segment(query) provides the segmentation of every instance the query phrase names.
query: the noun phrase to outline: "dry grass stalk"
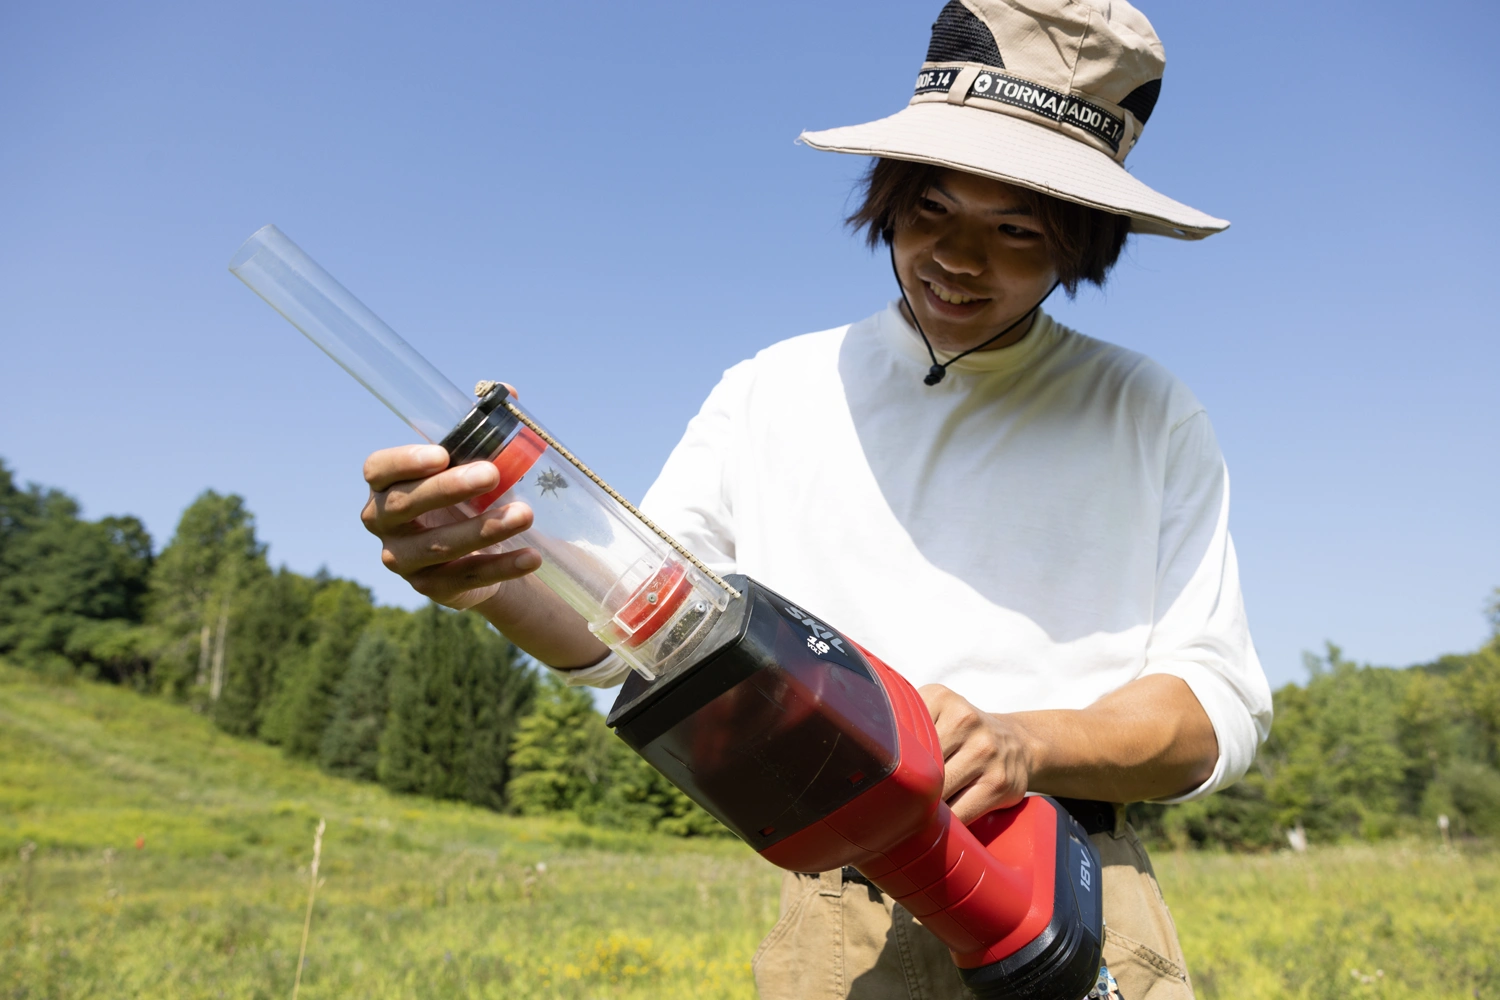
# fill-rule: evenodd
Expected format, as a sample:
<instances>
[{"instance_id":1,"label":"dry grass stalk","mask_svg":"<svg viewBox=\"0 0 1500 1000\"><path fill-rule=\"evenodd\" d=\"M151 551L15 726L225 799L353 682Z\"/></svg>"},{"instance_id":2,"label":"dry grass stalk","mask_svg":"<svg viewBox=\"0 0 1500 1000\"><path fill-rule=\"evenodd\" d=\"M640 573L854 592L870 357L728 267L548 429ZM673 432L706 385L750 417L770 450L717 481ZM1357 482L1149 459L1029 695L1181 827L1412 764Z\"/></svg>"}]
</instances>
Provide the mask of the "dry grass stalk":
<instances>
[{"instance_id":1,"label":"dry grass stalk","mask_svg":"<svg viewBox=\"0 0 1500 1000\"><path fill-rule=\"evenodd\" d=\"M310 878L309 893L293 989L292 1000L297 1000L309 936L315 896L319 882L318 875L320 860L322 839L326 828L326 821L321 818L315 832L313 856L310 869Z\"/></svg>"},{"instance_id":2,"label":"dry grass stalk","mask_svg":"<svg viewBox=\"0 0 1500 1000\"><path fill-rule=\"evenodd\" d=\"M21 911L23 915L29 915L32 907L33 868L32 860L38 847L34 841L28 841L18 850L21 869L22 906Z\"/></svg>"}]
</instances>

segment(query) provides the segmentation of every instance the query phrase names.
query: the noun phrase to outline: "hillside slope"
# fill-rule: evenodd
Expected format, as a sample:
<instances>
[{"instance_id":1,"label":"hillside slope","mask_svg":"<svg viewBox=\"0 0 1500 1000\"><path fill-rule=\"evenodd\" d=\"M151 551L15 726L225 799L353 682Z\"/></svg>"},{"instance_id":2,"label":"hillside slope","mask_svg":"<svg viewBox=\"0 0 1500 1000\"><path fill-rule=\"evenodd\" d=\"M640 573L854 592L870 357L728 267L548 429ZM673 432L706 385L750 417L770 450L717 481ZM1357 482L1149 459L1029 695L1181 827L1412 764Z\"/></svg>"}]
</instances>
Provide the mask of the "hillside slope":
<instances>
[{"instance_id":1,"label":"hillside slope","mask_svg":"<svg viewBox=\"0 0 1500 1000\"><path fill-rule=\"evenodd\" d=\"M302 997L752 996L747 964L760 935L775 919L777 875L736 842L693 842L602 831L569 821L509 818L470 807L395 796L377 787L331 778L262 744L228 738L184 708L104 685L47 686L0 666L0 997L284 997L290 994L306 896L313 827L321 816L328 824Z\"/></svg>"}]
</instances>

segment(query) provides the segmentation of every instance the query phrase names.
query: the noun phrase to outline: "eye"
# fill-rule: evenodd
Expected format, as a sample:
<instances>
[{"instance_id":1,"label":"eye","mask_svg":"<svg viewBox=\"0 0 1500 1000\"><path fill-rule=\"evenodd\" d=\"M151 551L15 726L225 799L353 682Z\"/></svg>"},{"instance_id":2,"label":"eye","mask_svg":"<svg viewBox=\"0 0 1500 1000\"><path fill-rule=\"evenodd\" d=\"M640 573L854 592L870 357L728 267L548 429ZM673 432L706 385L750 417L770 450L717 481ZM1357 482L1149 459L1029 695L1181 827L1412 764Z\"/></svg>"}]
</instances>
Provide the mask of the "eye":
<instances>
[{"instance_id":1,"label":"eye","mask_svg":"<svg viewBox=\"0 0 1500 1000\"><path fill-rule=\"evenodd\" d=\"M1039 239L1041 234L1035 231L1013 224L1002 224L998 227L1002 233L1013 238L1024 240L1032 240Z\"/></svg>"},{"instance_id":2,"label":"eye","mask_svg":"<svg viewBox=\"0 0 1500 1000\"><path fill-rule=\"evenodd\" d=\"M918 198L918 207L920 211L935 214L944 214L946 210L943 205L931 199L924 197Z\"/></svg>"}]
</instances>

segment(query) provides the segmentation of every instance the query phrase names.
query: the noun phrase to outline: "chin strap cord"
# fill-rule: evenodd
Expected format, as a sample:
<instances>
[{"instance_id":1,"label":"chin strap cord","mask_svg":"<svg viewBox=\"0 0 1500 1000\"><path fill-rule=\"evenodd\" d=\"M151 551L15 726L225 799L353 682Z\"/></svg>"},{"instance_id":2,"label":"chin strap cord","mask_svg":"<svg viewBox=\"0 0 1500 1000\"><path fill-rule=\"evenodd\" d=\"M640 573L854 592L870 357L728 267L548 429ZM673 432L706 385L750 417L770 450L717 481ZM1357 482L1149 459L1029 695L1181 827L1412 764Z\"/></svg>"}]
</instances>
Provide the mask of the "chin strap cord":
<instances>
[{"instance_id":1,"label":"chin strap cord","mask_svg":"<svg viewBox=\"0 0 1500 1000\"><path fill-rule=\"evenodd\" d=\"M890 247L892 270L906 311L928 351L932 364L923 380L925 385L934 386L940 383L946 375L948 367L970 354L980 350L1001 339L1034 316L1041 306L1062 282L1057 281L1034 306L1004 330L978 345L962 352L945 362L938 362L935 352L916 315L910 304L896 264L893 242Z\"/></svg>"}]
</instances>

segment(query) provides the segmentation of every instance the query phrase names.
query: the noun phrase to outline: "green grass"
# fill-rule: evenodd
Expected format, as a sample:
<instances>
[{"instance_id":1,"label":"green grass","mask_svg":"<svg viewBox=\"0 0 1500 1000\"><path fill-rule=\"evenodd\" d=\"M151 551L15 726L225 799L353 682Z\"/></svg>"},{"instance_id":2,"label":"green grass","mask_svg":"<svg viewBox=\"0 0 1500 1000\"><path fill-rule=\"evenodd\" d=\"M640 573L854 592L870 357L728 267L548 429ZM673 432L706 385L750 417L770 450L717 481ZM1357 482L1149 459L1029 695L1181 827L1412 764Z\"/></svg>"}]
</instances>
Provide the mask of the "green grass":
<instances>
[{"instance_id":1,"label":"green grass","mask_svg":"<svg viewBox=\"0 0 1500 1000\"><path fill-rule=\"evenodd\" d=\"M1303 855L1158 854L1153 860L1178 926L1198 994L1202 997L1242 998L1427 997L1500 997L1500 857L1487 845L1467 846L1456 853L1410 843L1313 848Z\"/></svg>"},{"instance_id":2,"label":"green grass","mask_svg":"<svg viewBox=\"0 0 1500 1000\"><path fill-rule=\"evenodd\" d=\"M205 720L180 707L101 685L48 686L0 665L0 1000L103 997L186 998L290 997L306 895L313 827L324 816L329 826L301 996L309 998L752 997L749 956L775 917L777 873L735 842L691 841L610 832L564 820L527 820L389 794L377 788L331 778L266 746L222 736ZM1500 997L1500 854L1471 846L1457 853L1406 843L1317 849L1303 855L1159 854L1155 860L1202 997Z\"/></svg>"},{"instance_id":3,"label":"green grass","mask_svg":"<svg viewBox=\"0 0 1500 1000\"><path fill-rule=\"evenodd\" d=\"M98 684L47 687L0 666L0 998L140 997L145 998L288 997L291 990L307 894L313 830L319 817L327 818L321 877L301 993L302 997L752 997L749 958L776 911L777 874L736 841L695 841L614 833L568 821L509 818L466 806L395 796L372 786L331 778L264 745L228 738L185 709Z\"/></svg>"}]
</instances>

